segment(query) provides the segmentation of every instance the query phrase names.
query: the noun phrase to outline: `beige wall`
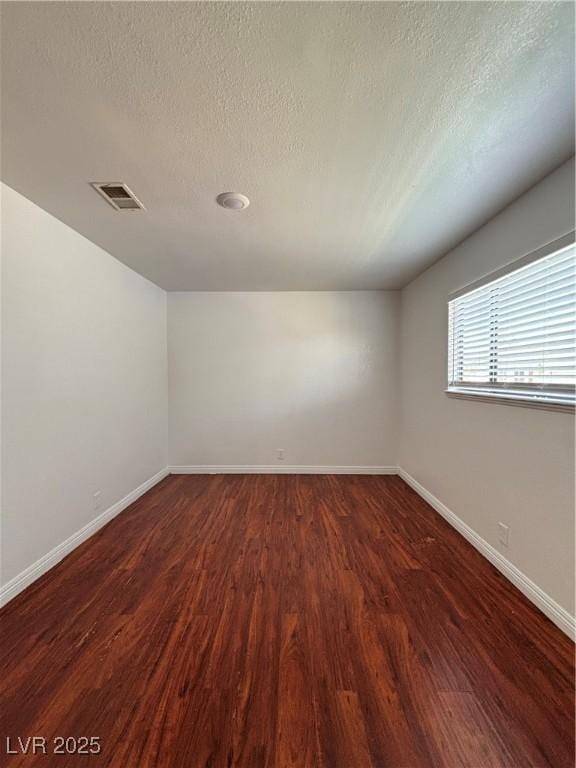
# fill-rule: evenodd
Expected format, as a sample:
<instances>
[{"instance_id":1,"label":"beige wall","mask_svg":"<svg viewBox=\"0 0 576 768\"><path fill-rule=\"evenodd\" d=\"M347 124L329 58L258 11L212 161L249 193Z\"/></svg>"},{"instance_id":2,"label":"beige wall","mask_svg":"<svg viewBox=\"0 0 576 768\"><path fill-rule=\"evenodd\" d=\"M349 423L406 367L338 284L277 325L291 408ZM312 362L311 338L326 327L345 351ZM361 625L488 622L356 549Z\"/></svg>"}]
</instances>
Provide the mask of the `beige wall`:
<instances>
[{"instance_id":1,"label":"beige wall","mask_svg":"<svg viewBox=\"0 0 576 768\"><path fill-rule=\"evenodd\" d=\"M397 345L398 293L371 291L367 292L202 293L170 293L168 299L169 397L169 456L171 465L274 465L371 466L396 465L398 352ZM285 449L285 461L277 461L277 448Z\"/></svg>"},{"instance_id":2,"label":"beige wall","mask_svg":"<svg viewBox=\"0 0 576 768\"><path fill-rule=\"evenodd\" d=\"M15 577L166 466L166 293L114 259L110 255L8 187L2 188L2 585Z\"/></svg>"},{"instance_id":3,"label":"beige wall","mask_svg":"<svg viewBox=\"0 0 576 768\"><path fill-rule=\"evenodd\" d=\"M574 229L574 178L572 161L557 170L406 287L402 293L401 328L401 422L399 464L405 470L569 612L574 613L574 418L571 414L452 399L445 395L447 360L447 300L450 292ZM498 544L498 521L510 526L509 547Z\"/></svg>"}]
</instances>

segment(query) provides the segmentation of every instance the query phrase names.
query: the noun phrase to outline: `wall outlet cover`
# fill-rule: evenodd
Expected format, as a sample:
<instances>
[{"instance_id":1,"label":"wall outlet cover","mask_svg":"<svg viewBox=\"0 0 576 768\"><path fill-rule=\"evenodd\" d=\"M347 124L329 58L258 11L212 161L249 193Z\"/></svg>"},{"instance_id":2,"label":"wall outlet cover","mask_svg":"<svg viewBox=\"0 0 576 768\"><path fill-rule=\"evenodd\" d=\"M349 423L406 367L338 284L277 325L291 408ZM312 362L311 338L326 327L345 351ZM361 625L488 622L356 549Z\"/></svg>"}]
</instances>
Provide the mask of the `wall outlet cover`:
<instances>
[{"instance_id":1,"label":"wall outlet cover","mask_svg":"<svg viewBox=\"0 0 576 768\"><path fill-rule=\"evenodd\" d=\"M498 535L500 543L504 545L504 546L508 546L509 542L509 526L503 523L498 523Z\"/></svg>"}]
</instances>

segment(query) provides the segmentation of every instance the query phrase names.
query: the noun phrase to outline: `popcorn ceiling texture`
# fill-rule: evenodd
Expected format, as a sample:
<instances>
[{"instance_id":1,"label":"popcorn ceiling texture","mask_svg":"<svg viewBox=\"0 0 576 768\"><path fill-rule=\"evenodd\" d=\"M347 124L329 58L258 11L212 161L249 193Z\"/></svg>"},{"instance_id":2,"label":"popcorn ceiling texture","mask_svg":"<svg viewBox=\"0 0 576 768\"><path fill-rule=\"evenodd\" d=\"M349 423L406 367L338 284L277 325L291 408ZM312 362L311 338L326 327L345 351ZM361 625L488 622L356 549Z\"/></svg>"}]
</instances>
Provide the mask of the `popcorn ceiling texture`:
<instances>
[{"instance_id":1,"label":"popcorn ceiling texture","mask_svg":"<svg viewBox=\"0 0 576 768\"><path fill-rule=\"evenodd\" d=\"M2 180L141 273L168 290L320 290L400 287L573 153L573 6L569 3L431 3L130 3L2 3ZM148 209L145 213L117 214L87 186L90 180L126 181ZM243 191L253 204L243 213L225 211L214 204L218 192Z\"/></svg>"}]
</instances>

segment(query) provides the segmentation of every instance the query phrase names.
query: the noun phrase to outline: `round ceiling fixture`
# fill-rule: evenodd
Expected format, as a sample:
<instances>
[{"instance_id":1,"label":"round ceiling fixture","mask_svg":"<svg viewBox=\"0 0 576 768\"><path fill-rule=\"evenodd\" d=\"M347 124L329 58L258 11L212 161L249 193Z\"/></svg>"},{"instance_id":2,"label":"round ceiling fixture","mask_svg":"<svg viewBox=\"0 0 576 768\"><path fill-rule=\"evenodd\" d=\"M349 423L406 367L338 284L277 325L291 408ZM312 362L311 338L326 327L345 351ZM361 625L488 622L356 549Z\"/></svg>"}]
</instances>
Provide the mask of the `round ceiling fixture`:
<instances>
[{"instance_id":1,"label":"round ceiling fixture","mask_svg":"<svg viewBox=\"0 0 576 768\"><path fill-rule=\"evenodd\" d=\"M242 210L248 207L250 204L249 198L242 194L233 192L225 192L218 195L217 200L218 204L224 208L231 210Z\"/></svg>"}]
</instances>

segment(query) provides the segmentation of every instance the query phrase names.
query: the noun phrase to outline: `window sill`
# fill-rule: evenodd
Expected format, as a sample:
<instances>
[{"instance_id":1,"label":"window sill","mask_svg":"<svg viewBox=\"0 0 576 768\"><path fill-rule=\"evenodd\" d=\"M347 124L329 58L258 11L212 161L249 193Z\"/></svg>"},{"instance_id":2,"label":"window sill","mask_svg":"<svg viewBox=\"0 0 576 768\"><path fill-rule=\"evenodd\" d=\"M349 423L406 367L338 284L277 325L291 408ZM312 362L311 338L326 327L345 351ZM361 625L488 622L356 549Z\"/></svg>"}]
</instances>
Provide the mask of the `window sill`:
<instances>
[{"instance_id":1,"label":"window sill","mask_svg":"<svg viewBox=\"0 0 576 768\"><path fill-rule=\"evenodd\" d=\"M480 402L534 408L544 410L570 413L575 414L575 404L560 400L556 400L552 398L540 398L528 395L524 396L518 395L505 395L501 393L487 392L480 392L476 390L454 389L449 388L445 390L447 396L458 399L471 400Z\"/></svg>"}]
</instances>

